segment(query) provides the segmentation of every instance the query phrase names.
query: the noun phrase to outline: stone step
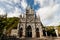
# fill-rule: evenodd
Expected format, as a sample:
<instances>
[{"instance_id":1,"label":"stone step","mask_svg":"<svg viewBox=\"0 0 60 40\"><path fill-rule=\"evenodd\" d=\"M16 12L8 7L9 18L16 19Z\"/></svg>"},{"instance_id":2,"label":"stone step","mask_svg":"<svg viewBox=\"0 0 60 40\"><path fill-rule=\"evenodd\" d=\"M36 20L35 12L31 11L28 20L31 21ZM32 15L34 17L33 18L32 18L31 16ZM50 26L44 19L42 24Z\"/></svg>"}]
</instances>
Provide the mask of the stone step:
<instances>
[{"instance_id":1,"label":"stone step","mask_svg":"<svg viewBox=\"0 0 60 40\"><path fill-rule=\"evenodd\" d=\"M44 40L46 39L42 39L34 38L25 38L20 40Z\"/></svg>"}]
</instances>

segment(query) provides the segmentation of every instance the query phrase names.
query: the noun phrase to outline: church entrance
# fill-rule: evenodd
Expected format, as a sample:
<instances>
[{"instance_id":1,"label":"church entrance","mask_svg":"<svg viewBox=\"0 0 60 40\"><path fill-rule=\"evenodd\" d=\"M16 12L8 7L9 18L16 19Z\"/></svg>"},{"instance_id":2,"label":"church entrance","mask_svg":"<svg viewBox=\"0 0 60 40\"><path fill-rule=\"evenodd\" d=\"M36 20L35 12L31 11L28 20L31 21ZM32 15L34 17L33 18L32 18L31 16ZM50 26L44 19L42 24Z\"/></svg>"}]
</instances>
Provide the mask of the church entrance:
<instances>
[{"instance_id":1,"label":"church entrance","mask_svg":"<svg viewBox=\"0 0 60 40\"><path fill-rule=\"evenodd\" d=\"M30 25L26 28L26 37L32 37L32 29Z\"/></svg>"},{"instance_id":2,"label":"church entrance","mask_svg":"<svg viewBox=\"0 0 60 40\"><path fill-rule=\"evenodd\" d=\"M36 28L36 37L40 37L39 30L40 29Z\"/></svg>"}]
</instances>

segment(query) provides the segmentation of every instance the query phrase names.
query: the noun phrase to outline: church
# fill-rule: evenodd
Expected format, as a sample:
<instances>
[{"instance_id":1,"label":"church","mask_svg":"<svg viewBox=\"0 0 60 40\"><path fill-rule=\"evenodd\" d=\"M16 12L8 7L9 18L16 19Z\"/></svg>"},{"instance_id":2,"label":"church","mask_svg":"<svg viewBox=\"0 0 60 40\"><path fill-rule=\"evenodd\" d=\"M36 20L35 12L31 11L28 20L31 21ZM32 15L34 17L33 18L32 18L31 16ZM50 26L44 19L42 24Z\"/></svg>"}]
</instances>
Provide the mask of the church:
<instances>
[{"instance_id":1,"label":"church","mask_svg":"<svg viewBox=\"0 0 60 40\"><path fill-rule=\"evenodd\" d=\"M43 36L42 28L43 26L40 19L40 16L37 16L34 11L31 7L27 7L26 9L26 13L21 15L20 15L19 19L20 18L17 28L16 34L15 35L16 35L21 38L24 37L24 38L27 37L35 38L39 38ZM13 35L15 34L13 32L16 30L12 30L11 35Z\"/></svg>"}]
</instances>

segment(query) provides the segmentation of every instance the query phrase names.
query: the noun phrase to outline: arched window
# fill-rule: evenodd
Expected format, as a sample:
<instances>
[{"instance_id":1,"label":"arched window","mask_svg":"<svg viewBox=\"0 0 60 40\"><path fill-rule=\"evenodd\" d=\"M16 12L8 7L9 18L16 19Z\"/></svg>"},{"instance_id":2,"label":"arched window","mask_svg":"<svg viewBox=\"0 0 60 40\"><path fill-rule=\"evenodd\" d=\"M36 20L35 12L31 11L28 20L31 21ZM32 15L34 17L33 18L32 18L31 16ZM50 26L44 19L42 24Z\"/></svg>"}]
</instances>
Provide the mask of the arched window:
<instances>
[{"instance_id":1,"label":"arched window","mask_svg":"<svg viewBox=\"0 0 60 40\"><path fill-rule=\"evenodd\" d=\"M39 30L40 29L36 28L36 37L40 37Z\"/></svg>"}]
</instances>

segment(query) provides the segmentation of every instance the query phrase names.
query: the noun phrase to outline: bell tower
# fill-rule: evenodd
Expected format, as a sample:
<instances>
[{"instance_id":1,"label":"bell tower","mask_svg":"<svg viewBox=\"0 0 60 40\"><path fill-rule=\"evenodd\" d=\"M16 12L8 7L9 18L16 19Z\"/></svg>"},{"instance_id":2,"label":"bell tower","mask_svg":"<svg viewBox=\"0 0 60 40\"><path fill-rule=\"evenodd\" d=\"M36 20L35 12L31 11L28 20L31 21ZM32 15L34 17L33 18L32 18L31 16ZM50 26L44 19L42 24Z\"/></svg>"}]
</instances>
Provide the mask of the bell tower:
<instances>
[{"instance_id":1,"label":"bell tower","mask_svg":"<svg viewBox=\"0 0 60 40\"><path fill-rule=\"evenodd\" d=\"M29 5L26 9L26 21L29 22L34 21L34 16L35 18L34 11Z\"/></svg>"},{"instance_id":2,"label":"bell tower","mask_svg":"<svg viewBox=\"0 0 60 40\"><path fill-rule=\"evenodd\" d=\"M27 6L26 10L26 14L34 14L34 10L29 6Z\"/></svg>"},{"instance_id":3,"label":"bell tower","mask_svg":"<svg viewBox=\"0 0 60 40\"><path fill-rule=\"evenodd\" d=\"M35 19L34 11L29 5L26 9L26 27L25 25L26 32L25 32L27 37L28 34L28 38L30 34L30 37L34 38L35 36L36 38L35 33L36 35L35 30L35 22L34 24L35 20L34 17ZM30 28L30 31L27 30L27 28Z\"/></svg>"},{"instance_id":4,"label":"bell tower","mask_svg":"<svg viewBox=\"0 0 60 40\"><path fill-rule=\"evenodd\" d=\"M32 32L32 38L37 37L42 37L43 33L42 35L42 27L40 18L35 16L34 10L29 6L26 8L26 24L25 28L28 28L29 25L32 29L31 34ZM27 29L26 31L26 36L27 34ZM29 31L28 35L30 33ZM39 31L36 31L37 30Z\"/></svg>"}]
</instances>

